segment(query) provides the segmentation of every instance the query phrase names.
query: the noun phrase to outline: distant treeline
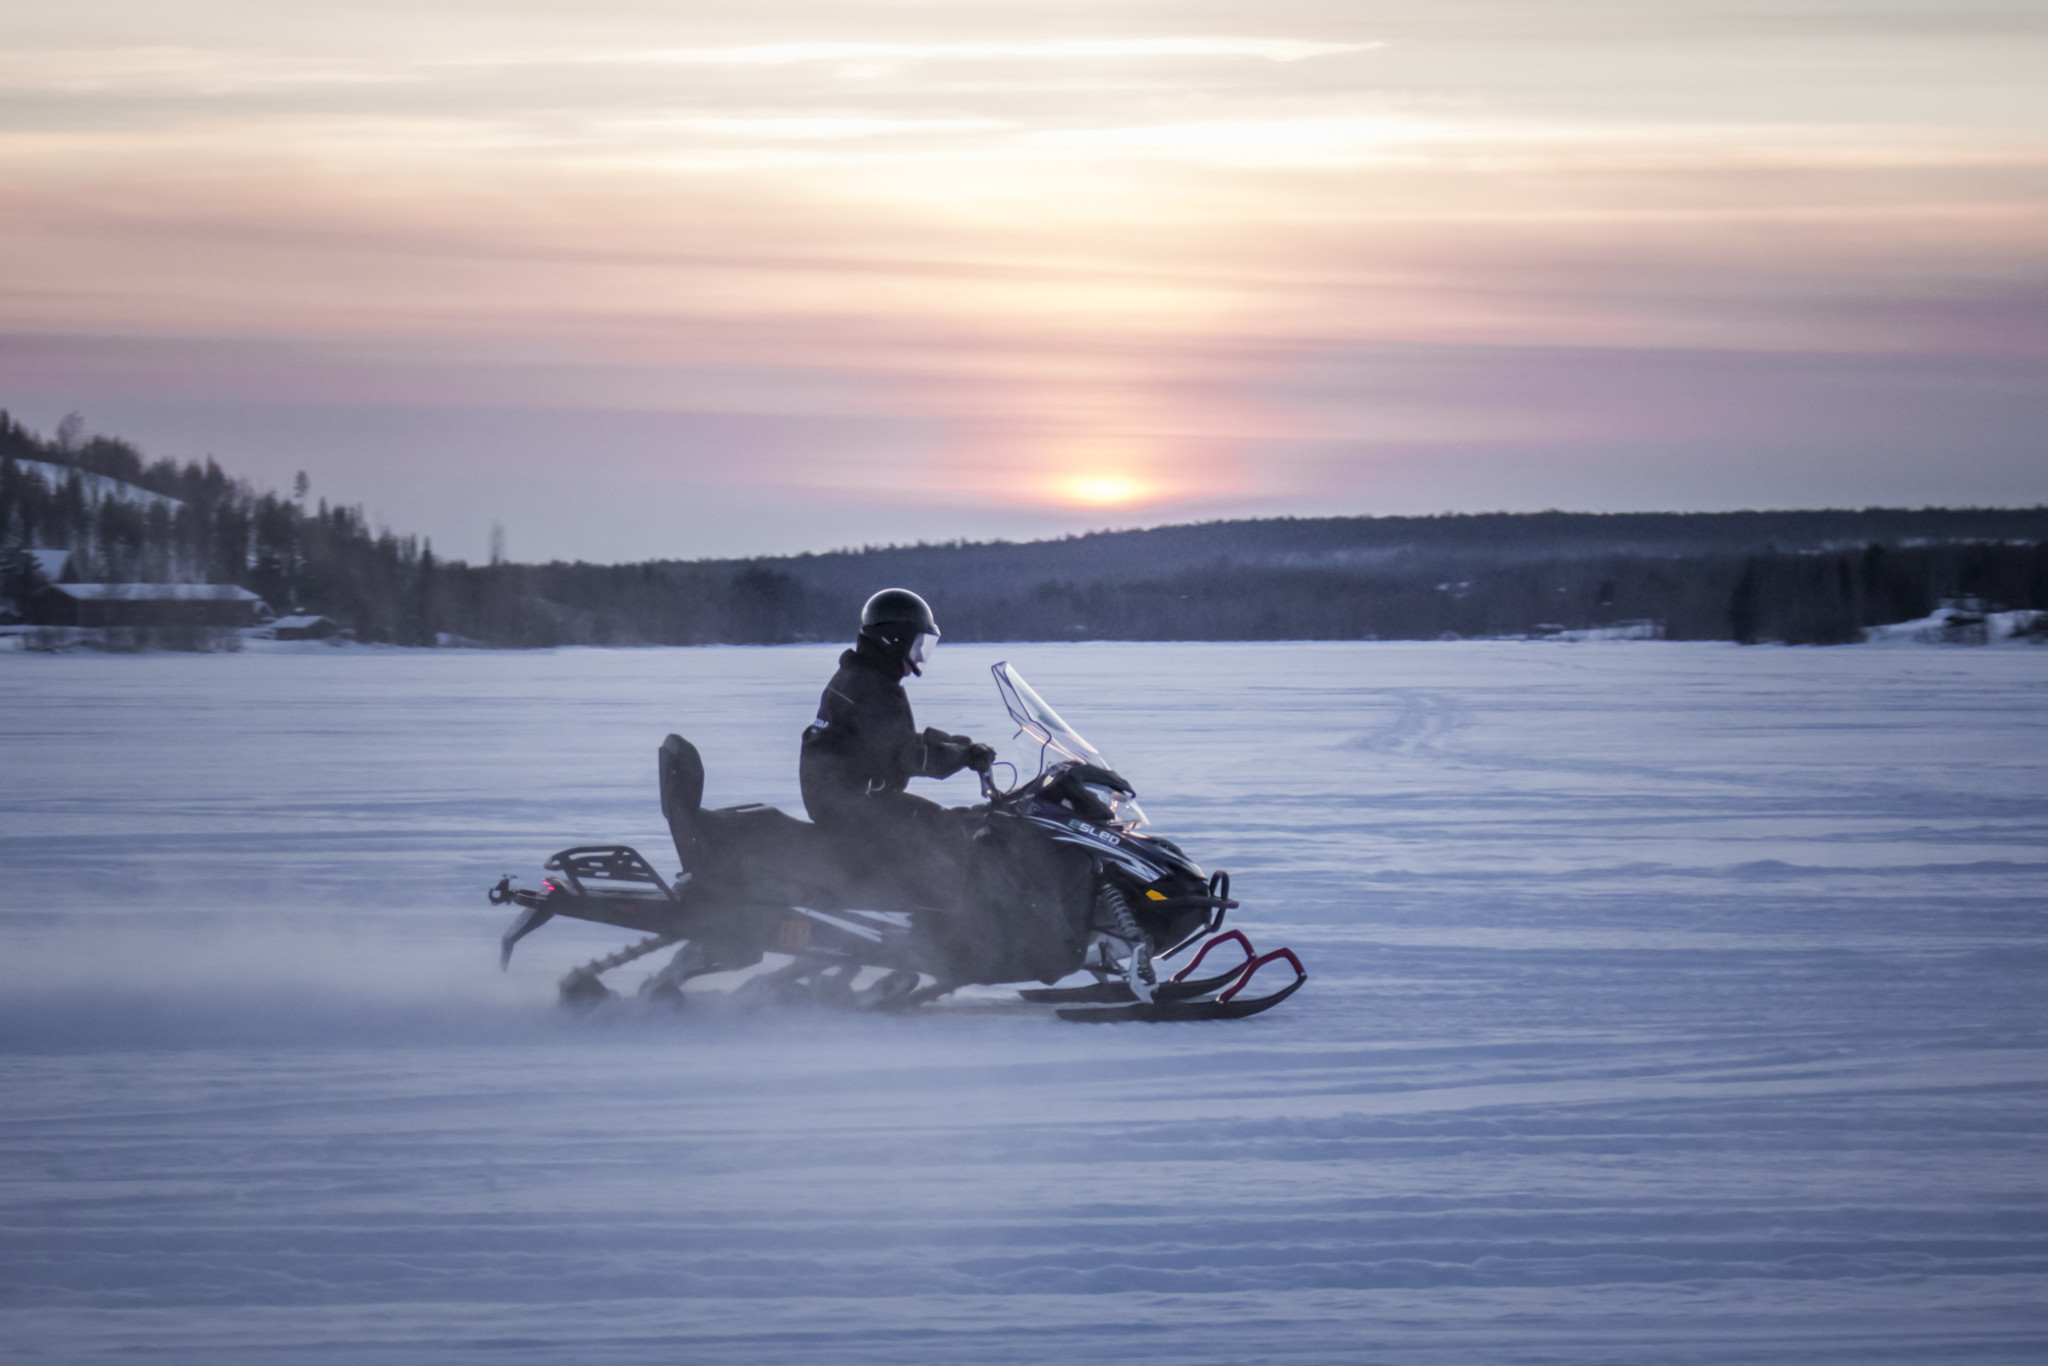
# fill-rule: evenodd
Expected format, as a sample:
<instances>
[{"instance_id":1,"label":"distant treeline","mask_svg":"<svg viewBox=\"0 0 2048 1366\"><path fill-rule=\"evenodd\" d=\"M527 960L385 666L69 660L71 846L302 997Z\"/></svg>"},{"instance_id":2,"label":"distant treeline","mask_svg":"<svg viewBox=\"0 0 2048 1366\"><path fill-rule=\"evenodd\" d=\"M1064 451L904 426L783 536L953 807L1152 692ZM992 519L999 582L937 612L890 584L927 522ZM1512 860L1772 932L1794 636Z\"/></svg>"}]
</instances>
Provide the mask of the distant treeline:
<instances>
[{"instance_id":1,"label":"distant treeline","mask_svg":"<svg viewBox=\"0 0 2048 1366\"><path fill-rule=\"evenodd\" d=\"M1417 639L1528 634L1655 620L1668 638L1833 643L1859 639L1864 627L1927 616L1942 598L1980 598L1992 607L2048 609L2048 508L1621 514L1564 513L1266 519L1099 533L1040 542L924 545L745 560L471 565L435 559L429 543L369 528L360 509L261 492L226 476L215 463L147 462L126 442L64 430L45 441L0 414L0 545L71 548L83 579L239 582L276 607L335 616L366 640L422 644L443 640L495 645L763 643L850 638L858 605L873 589L898 583L927 593L952 639ZM111 477L180 501L175 509L91 498L81 476L53 489L19 467L27 459Z\"/></svg>"},{"instance_id":2,"label":"distant treeline","mask_svg":"<svg viewBox=\"0 0 2048 1366\"><path fill-rule=\"evenodd\" d=\"M363 640L432 644L437 630L430 614L439 574L429 545L368 527L361 509L282 497L228 477L213 459L181 465L169 458L149 463L127 442L102 436L81 440L71 419L50 440L37 437L0 410L0 551L6 552L0 595L18 602L33 588L17 550L34 547L70 550L73 580L84 582L202 582L239 584L256 592L280 614L300 607L348 622ZM176 502L91 496L87 474L119 480ZM60 465L72 472L54 486L22 467L23 460Z\"/></svg>"}]
</instances>

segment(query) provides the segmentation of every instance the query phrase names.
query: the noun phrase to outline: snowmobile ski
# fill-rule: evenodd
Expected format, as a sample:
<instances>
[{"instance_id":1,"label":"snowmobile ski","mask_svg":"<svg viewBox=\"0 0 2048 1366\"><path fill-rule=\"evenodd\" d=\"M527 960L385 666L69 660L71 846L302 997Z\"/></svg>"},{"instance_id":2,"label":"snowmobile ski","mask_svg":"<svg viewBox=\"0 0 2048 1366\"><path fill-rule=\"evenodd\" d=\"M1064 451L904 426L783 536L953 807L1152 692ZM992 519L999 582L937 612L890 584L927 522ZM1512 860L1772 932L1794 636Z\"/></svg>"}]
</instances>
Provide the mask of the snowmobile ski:
<instances>
[{"instance_id":1,"label":"snowmobile ski","mask_svg":"<svg viewBox=\"0 0 2048 1366\"><path fill-rule=\"evenodd\" d=\"M1151 999L1155 1001L1191 1000L1210 995L1227 986L1244 972L1245 965L1256 956L1248 938L1241 931L1231 930L1213 937L1203 944L1192 960L1171 978L1152 989ZM1068 1005L1135 1002L1141 999L1126 980L1102 980L1092 984L1070 988L1045 988L1020 990L1019 995L1027 1001ZM1213 948L1224 942L1234 942L1243 950L1244 959L1223 972L1200 978L1189 977Z\"/></svg>"},{"instance_id":2,"label":"snowmobile ski","mask_svg":"<svg viewBox=\"0 0 2048 1366\"><path fill-rule=\"evenodd\" d=\"M1129 1002L1138 999L1126 982L1118 980L1108 980L1070 988L1037 988L1020 990L1018 994L1023 1000L1038 1004L1052 1003L1069 1004Z\"/></svg>"},{"instance_id":3,"label":"snowmobile ski","mask_svg":"<svg viewBox=\"0 0 2048 1366\"><path fill-rule=\"evenodd\" d=\"M1213 999L1176 999L1156 993L1153 1000L1111 1006L1062 1008L1056 1012L1061 1019L1081 1023L1153 1022L1242 1019L1262 1012L1283 1002L1305 983L1308 975L1291 949L1282 948L1249 961L1231 974L1236 981ZM1295 969L1296 978L1278 990L1260 997L1240 997L1239 994L1261 967L1283 958Z\"/></svg>"}]
</instances>

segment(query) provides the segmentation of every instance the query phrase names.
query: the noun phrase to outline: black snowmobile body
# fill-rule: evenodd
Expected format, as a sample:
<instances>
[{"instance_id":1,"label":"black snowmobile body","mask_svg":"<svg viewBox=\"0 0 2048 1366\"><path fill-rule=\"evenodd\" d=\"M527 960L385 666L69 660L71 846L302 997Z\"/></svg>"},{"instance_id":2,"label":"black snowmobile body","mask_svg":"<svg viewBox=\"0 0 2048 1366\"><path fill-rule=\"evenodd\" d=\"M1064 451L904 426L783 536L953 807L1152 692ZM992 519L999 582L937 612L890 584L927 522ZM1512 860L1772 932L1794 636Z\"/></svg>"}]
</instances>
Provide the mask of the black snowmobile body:
<instances>
[{"instance_id":1,"label":"black snowmobile body","mask_svg":"<svg viewBox=\"0 0 2048 1366\"><path fill-rule=\"evenodd\" d=\"M1306 981L1298 960L1288 949L1261 956L1235 931L1210 939L1179 978L1160 982L1152 965L1217 932L1233 901L1227 873L1207 874L1171 841L1144 834L1133 790L1003 662L993 670L1013 720L1040 744L1040 773L1004 792L983 776L985 805L962 814L964 886L942 900L819 827L766 805L703 808L704 769L696 748L680 736L669 735L657 753L661 807L683 870L670 881L630 846L578 846L552 856L539 891L514 886L509 875L491 889L491 902L520 907L501 944L504 963L518 941L557 915L612 925L646 935L642 942L573 970L561 983L564 1001L588 1004L611 995L600 974L671 945L682 945L670 963L647 979L641 994L678 1002L688 978L754 967L773 954L790 960L752 979L744 990L868 1006L911 1006L969 984L1057 981L1085 968L1096 980L1078 989L1026 991L1026 999L1063 1004L1062 1017L1077 1019L1237 1018L1275 1005ZM1294 967L1295 981L1263 997L1242 995L1254 972L1281 958ZM1227 943L1244 955L1218 976L1189 978L1203 957Z\"/></svg>"}]
</instances>

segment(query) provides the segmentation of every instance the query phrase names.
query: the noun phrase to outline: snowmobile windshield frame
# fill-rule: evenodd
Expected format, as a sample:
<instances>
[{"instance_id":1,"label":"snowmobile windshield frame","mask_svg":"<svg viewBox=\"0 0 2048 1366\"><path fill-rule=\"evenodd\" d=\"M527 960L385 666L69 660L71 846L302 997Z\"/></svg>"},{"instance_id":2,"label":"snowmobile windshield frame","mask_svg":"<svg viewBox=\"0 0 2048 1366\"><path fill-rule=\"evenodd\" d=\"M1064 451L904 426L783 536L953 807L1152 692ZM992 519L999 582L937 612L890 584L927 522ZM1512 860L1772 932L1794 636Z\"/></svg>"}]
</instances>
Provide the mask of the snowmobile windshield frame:
<instances>
[{"instance_id":1,"label":"snowmobile windshield frame","mask_svg":"<svg viewBox=\"0 0 2048 1366\"><path fill-rule=\"evenodd\" d=\"M1059 761L1115 772L1106 758L1048 705L1008 661L1000 661L991 670L1006 711L1017 726L1019 735L1028 735L1040 744L1039 772L1042 776ZM1136 830L1148 823L1134 796L1096 784L1088 784L1089 790L1113 812L1113 824L1127 830Z\"/></svg>"}]
</instances>

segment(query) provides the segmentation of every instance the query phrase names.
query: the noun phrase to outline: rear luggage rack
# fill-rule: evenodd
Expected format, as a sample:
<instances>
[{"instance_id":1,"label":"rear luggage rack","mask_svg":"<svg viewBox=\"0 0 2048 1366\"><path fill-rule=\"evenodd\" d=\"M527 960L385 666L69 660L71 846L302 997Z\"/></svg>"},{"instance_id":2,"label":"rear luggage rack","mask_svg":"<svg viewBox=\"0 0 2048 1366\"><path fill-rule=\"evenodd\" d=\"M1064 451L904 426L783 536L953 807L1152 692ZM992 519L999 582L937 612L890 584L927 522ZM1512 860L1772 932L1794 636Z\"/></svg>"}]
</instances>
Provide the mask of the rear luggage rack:
<instances>
[{"instance_id":1,"label":"rear luggage rack","mask_svg":"<svg viewBox=\"0 0 2048 1366\"><path fill-rule=\"evenodd\" d=\"M635 900L648 898L651 893L665 900L676 900L675 892L636 850L627 846L584 846L561 851L548 860L544 869L556 875L555 882L571 895L593 897L616 897Z\"/></svg>"}]
</instances>

